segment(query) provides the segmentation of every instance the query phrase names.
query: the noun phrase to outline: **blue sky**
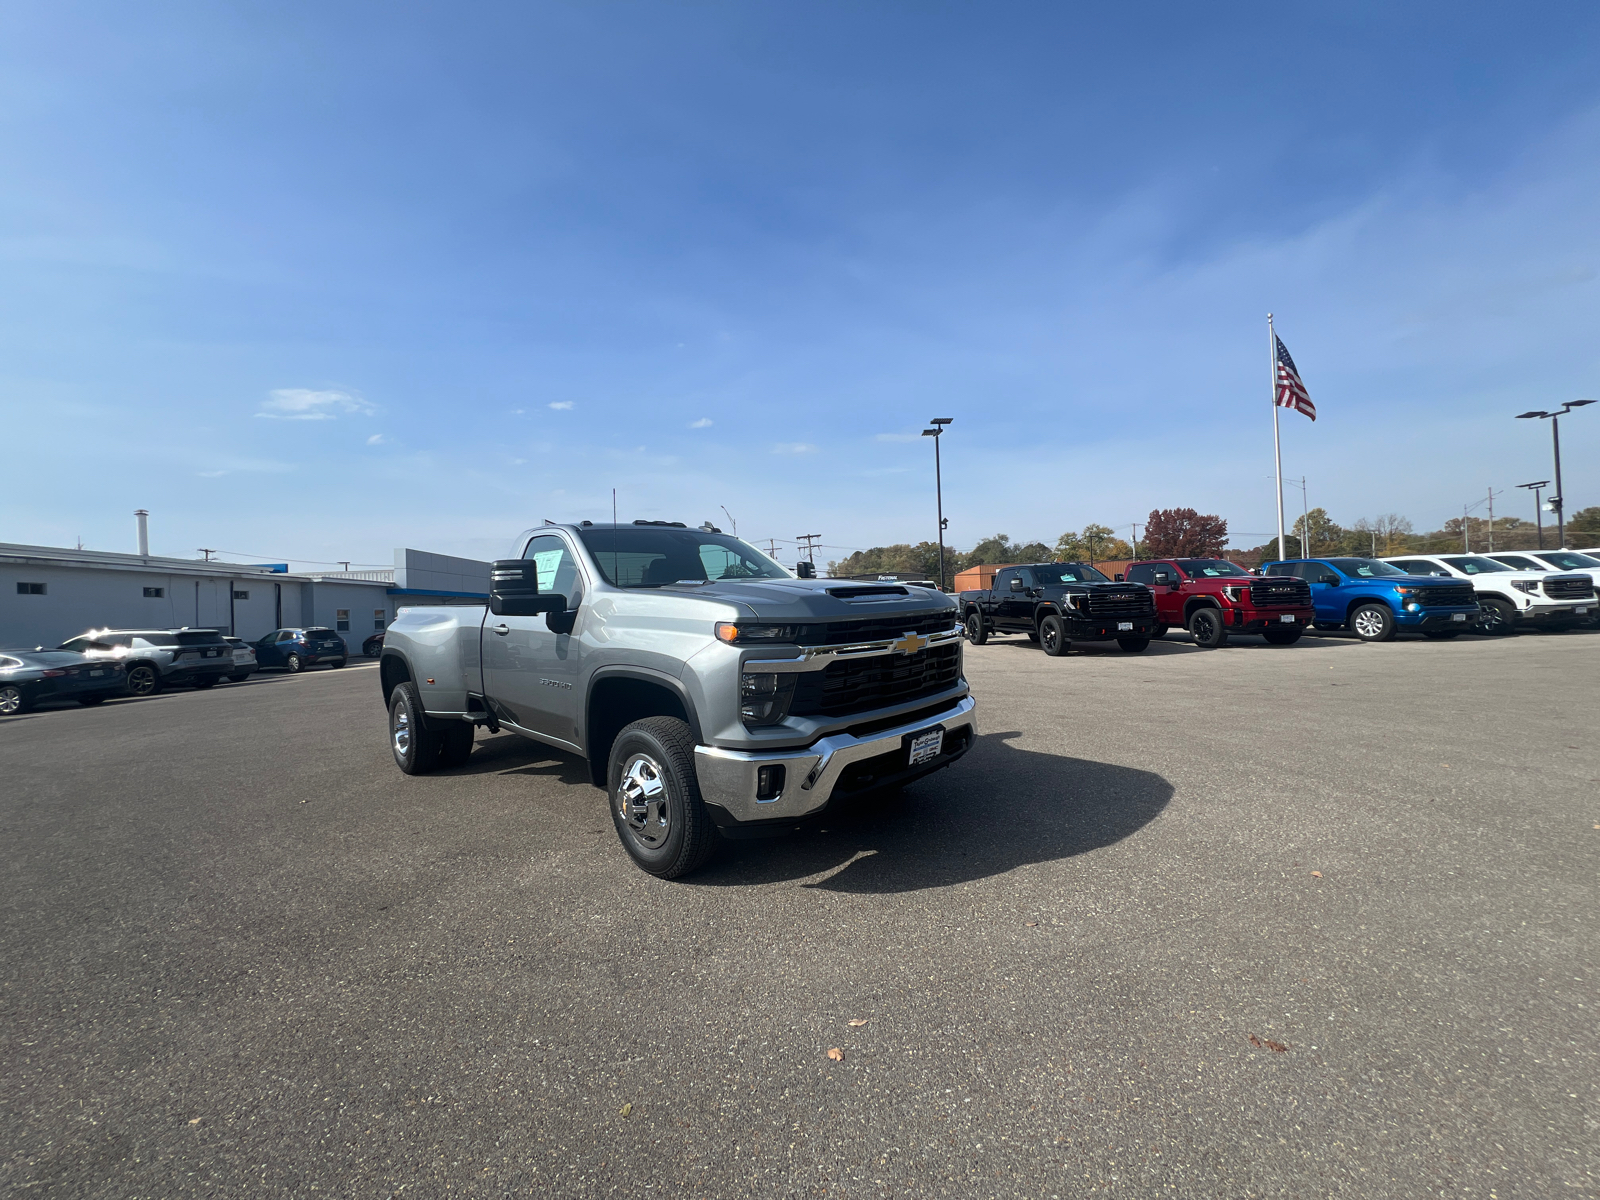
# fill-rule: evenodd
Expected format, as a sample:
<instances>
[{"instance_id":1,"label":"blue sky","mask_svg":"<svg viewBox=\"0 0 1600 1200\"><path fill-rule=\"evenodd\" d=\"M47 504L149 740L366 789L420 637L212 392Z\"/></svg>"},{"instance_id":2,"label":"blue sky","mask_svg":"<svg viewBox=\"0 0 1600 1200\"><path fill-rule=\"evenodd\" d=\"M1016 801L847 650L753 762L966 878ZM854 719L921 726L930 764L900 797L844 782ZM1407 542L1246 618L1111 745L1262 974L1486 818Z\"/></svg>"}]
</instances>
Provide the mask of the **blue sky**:
<instances>
[{"instance_id":1,"label":"blue sky","mask_svg":"<svg viewBox=\"0 0 1600 1200\"><path fill-rule=\"evenodd\" d=\"M25 3L0 10L0 380L8 468L0 540L131 549L134 507L151 509L153 550L188 556L202 545L253 558L386 563L397 544L492 557L539 519L608 519L613 486L624 518L721 519L725 505L751 540L820 532L829 551L934 537L929 416L956 418L943 444L949 538L962 547L996 531L1046 540L1092 520L1123 526L1158 506L1188 505L1227 516L1240 544L1263 542L1274 528L1265 313L1271 309L1320 410L1317 425L1284 415L1284 468L1340 521L1396 510L1431 528L1495 487L1498 512L1532 517L1515 484L1549 476L1549 428L1513 414L1600 392L1600 9L1583 5L1149 6L1129 14L1052 4L89 5ZM1563 426L1568 508L1600 503L1600 405Z\"/></svg>"}]
</instances>

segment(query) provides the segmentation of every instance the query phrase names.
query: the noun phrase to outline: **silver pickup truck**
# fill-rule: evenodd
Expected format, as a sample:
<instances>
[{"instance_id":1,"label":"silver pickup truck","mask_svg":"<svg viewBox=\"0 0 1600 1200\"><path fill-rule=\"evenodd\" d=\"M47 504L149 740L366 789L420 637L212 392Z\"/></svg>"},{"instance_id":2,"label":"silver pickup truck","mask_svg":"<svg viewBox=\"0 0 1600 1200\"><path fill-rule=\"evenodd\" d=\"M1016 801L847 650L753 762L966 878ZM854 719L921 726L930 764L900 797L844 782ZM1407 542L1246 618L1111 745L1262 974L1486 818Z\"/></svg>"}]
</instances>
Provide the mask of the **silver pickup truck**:
<instances>
[{"instance_id":1,"label":"silver pickup truck","mask_svg":"<svg viewBox=\"0 0 1600 1200\"><path fill-rule=\"evenodd\" d=\"M607 790L612 817L624 847L642 870L675 879L703 864L722 835L788 825L818 813L837 797L900 785L954 762L971 748L976 734L974 707L963 673L962 629L955 600L929 587L797 578L751 546L712 528L663 522L585 523L533 530L517 558L493 563L489 605L404 608L388 630L379 665L392 751L401 770L411 775L466 761L477 726L510 731L588 759L592 783Z\"/></svg>"}]
</instances>

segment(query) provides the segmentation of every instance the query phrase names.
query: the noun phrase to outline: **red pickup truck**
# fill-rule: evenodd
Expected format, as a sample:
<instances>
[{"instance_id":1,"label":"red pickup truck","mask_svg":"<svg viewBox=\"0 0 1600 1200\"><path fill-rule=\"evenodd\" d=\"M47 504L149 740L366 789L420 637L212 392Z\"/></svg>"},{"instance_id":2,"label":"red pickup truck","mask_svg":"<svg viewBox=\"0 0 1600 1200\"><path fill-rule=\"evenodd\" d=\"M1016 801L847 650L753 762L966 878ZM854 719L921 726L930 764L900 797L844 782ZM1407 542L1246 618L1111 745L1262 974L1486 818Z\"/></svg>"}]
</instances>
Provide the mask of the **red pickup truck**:
<instances>
[{"instance_id":1,"label":"red pickup truck","mask_svg":"<svg viewBox=\"0 0 1600 1200\"><path fill-rule=\"evenodd\" d=\"M1200 647L1211 648L1223 645L1231 634L1258 634L1274 645L1294 644L1315 619L1310 587L1305 580L1284 576L1254 576L1236 564L1216 558L1181 558L1132 562L1119 579L1148 585L1155 596L1158 623L1151 636L1159 638L1172 626L1186 628Z\"/></svg>"}]
</instances>

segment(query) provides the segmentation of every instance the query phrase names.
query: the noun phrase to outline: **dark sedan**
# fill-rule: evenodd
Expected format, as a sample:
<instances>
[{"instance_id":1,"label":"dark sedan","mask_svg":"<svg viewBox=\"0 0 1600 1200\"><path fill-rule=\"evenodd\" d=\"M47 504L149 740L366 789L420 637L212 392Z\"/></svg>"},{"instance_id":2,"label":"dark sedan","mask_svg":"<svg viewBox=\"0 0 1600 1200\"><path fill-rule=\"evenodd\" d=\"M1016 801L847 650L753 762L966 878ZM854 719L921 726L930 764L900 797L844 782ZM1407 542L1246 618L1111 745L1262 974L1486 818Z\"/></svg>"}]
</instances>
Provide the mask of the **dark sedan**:
<instances>
[{"instance_id":1,"label":"dark sedan","mask_svg":"<svg viewBox=\"0 0 1600 1200\"><path fill-rule=\"evenodd\" d=\"M42 650L0 650L0 717L28 712L42 699L71 699L85 705L94 705L125 691L124 667L120 664L91 658L75 652Z\"/></svg>"},{"instance_id":2,"label":"dark sedan","mask_svg":"<svg viewBox=\"0 0 1600 1200\"><path fill-rule=\"evenodd\" d=\"M313 665L324 664L335 668L344 666L349 654L347 644L334 630L322 627L277 629L253 644L260 669L281 669L291 673L297 673Z\"/></svg>"}]
</instances>

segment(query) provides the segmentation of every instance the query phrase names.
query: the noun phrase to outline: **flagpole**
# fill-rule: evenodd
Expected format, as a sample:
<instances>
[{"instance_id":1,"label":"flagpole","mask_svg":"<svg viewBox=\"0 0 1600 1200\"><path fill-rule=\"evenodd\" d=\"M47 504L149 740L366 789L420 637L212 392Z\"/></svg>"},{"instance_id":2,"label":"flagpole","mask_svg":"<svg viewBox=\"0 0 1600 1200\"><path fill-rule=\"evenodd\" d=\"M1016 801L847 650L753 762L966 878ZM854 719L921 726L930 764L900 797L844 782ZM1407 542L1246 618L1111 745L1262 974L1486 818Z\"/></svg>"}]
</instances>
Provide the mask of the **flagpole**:
<instances>
[{"instance_id":1,"label":"flagpole","mask_svg":"<svg viewBox=\"0 0 1600 1200\"><path fill-rule=\"evenodd\" d=\"M1286 558L1285 545L1284 512L1278 406L1276 400L1277 368L1276 343L1272 314L1268 313L1269 339L1269 398L1272 403L1274 430L1275 472L1277 503L1278 548L1280 561Z\"/></svg>"}]
</instances>

